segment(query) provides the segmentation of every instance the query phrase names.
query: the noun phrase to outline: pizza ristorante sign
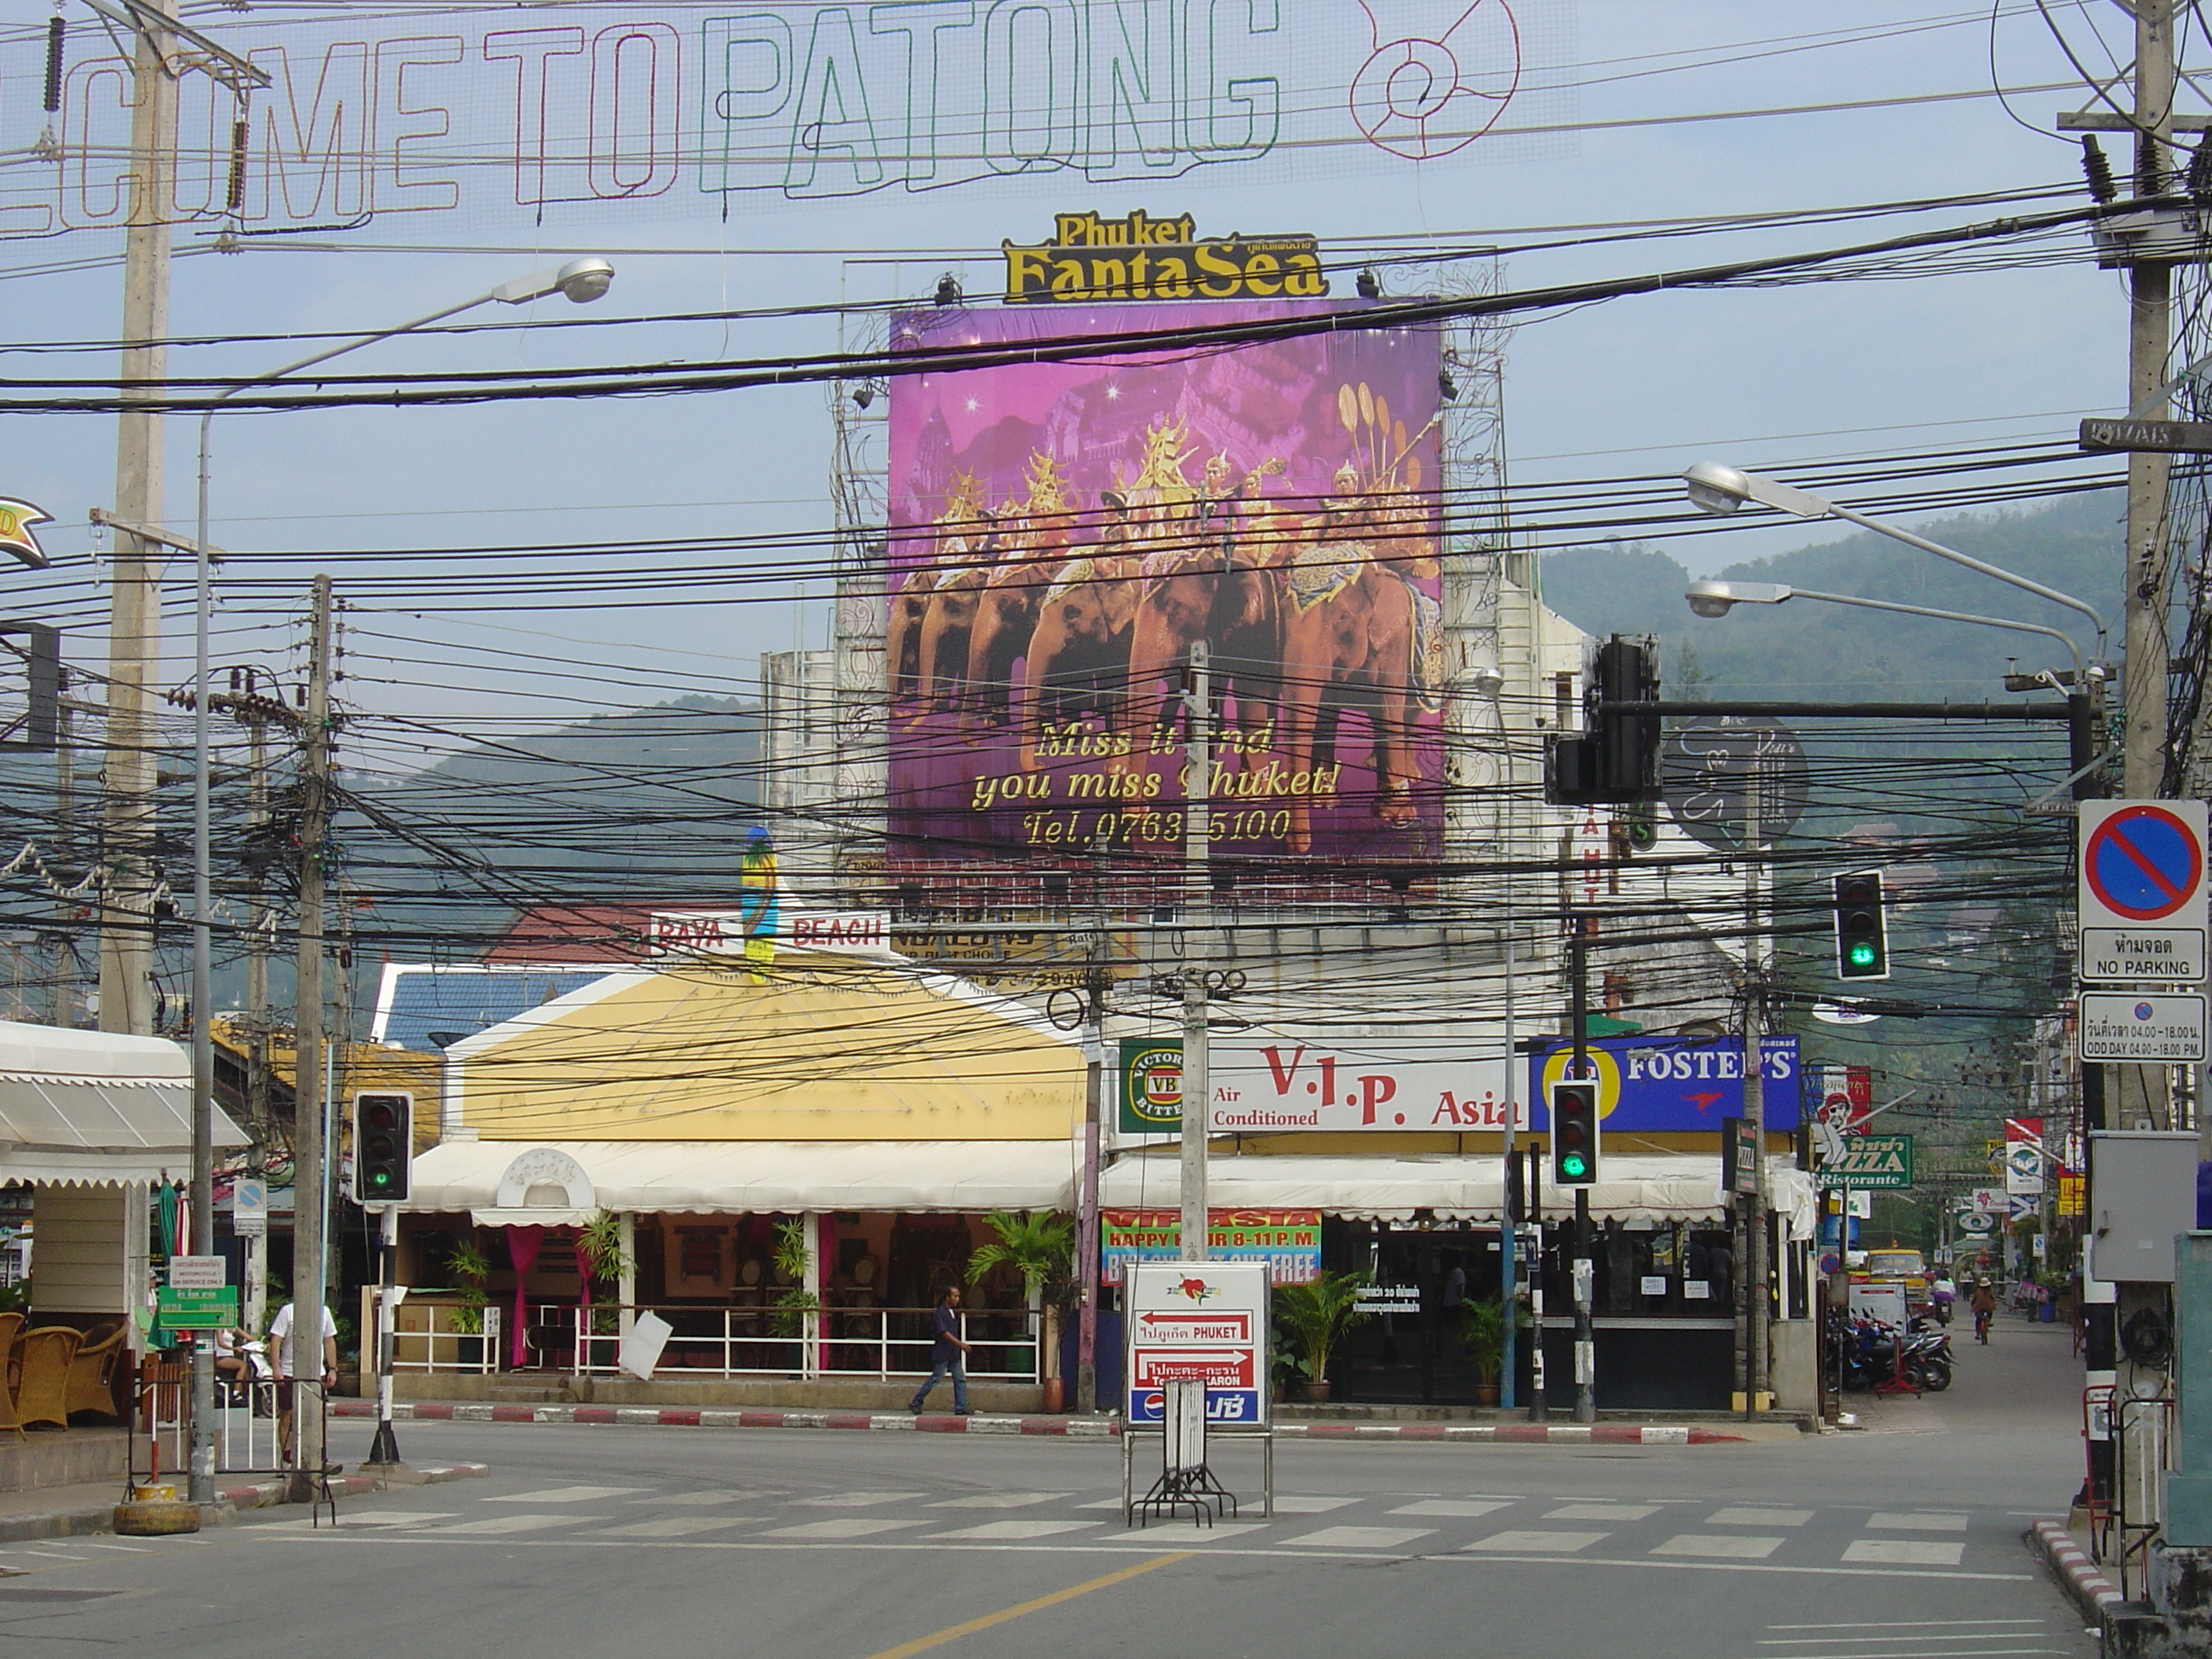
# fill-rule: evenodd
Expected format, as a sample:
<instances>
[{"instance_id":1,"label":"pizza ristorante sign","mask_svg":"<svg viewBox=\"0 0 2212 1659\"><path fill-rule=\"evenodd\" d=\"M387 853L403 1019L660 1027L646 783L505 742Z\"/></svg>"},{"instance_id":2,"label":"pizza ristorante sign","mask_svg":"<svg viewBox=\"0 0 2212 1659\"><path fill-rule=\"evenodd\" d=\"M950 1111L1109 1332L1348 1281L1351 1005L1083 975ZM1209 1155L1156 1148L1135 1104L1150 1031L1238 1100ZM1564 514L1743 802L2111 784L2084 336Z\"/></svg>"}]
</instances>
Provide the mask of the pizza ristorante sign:
<instances>
[{"instance_id":1,"label":"pizza ristorante sign","mask_svg":"<svg viewBox=\"0 0 2212 1659\"><path fill-rule=\"evenodd\" d=\"M1115 220L1089 212L1056 214L1052 241L1033 246L1003 243L1006 264L1005 299L1007 303L1073 303L1108 301L1318 298L1330 292L1316 238L1310 234L1199 238L1194 216L1158 221L1139 209Z\"/></svg>"}]
</instances>

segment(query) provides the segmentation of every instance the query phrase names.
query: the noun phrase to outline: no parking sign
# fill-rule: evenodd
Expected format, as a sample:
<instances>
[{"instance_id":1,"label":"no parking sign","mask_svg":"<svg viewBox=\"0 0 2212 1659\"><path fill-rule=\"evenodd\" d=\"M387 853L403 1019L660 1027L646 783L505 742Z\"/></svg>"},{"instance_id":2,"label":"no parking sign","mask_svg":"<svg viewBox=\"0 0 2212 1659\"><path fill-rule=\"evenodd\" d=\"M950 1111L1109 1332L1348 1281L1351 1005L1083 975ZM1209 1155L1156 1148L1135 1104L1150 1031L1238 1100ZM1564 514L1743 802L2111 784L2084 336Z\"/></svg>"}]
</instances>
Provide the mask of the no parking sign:
<instances>
[{"instance_id":1,"label":"no parking sign","mask_svg":"<svg viewBox=\"0 0 2212 1659\"><path fill-rule=\"evenodd\" d=\"M2077 874L2081 979L2093 983L2195 984L2205 977L2206 915L2206 804L2193 800L2081 802Z\"/></svg>"}]
</instances>

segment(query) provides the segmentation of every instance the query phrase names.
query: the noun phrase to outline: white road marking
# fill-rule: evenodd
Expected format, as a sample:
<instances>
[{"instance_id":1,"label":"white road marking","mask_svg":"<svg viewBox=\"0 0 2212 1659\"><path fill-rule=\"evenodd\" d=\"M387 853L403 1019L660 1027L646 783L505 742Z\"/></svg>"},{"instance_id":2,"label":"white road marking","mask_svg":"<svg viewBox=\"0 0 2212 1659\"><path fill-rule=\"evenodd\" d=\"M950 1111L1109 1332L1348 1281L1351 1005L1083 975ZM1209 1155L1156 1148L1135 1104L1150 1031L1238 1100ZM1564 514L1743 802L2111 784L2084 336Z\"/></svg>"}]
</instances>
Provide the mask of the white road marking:
<instances>
[{"instance_id":1,"label":"white road marking","mask_svg":"<svg viewBox=\"0 0 2212 1659\"><path fill-rule=\"evenodd\" d=\"M1812 1518L1814 1510L1751 1507L1730 1507L1719 1510L1708 1517L1707 1524L1780 1526L1795 1527L1803 1525Z\"/></svg>"},{"instance_id":2,"label":"white road marking","mask_svg":"<svg viewBox=\"0 0 2212 1659\"><path fill-rule=\"evenodd\" d=\"M357 1513L349 1510L342 1523L346 1527L362 1526L388 1528L425 1526L456 1518L454 1512L422 1512L386 1510ZM289 1522L295 1527L313 1527L312 1518ZM563 1520L574 1519L564 1516Z\"/></svg>"},{"instance_id":3,"label":"white road marking","mask_svg":"<svg viewBox=\"0 0 2212 1659\"><path fill-rule=\"evenodd\" d=\"M1073 1494L1064 1492L1009 1492L977 1494L935 1503L928 1507L962 1510L993 1510L1020 1508L1066 1498ZM1120 1507L1117 1498L1102 1505L1087 1505L1084 1507Z\"/></svg>"},{"instance_id":4,"label":"white road marking","mask_svg":"<svg viewBox=\"0 0 2212 1659\"><path fill-rule=\"evenodd\" d=\"M1654 1504L1630 1504L1583 1502L1565 1504L1547 1512L1543 1518L1548 1520L1608 1521L1625 1522L1641 1520L1658 1512L1660 1506Z\"/></svg>"},{"instance_id":5,"label":"white road marking","mask_svg":"<svg viewBox=\"0 0 2212 1659\"><path fill-rule=\"evenodd\" d=\"M1083 1521L1034 1519L1001 1521L929 1534L937 1539L983 1541L1006 1541L1040 1538L1095 1527L1098 1523Z\"/></svg>"},{"instance_id":6,"label":"white road marking","mask_svg":"<svg viewBox=\"0 0 2212 1659\"><path fill-rule=\"evenodd\" d=\"M1964 1543L1906 1540L1862 1539L1847 1547L1841 1559L1849 1563L1880 1563L1906 1565L1956 1566L1960 1563Z\"/></svg>"},{"instance_id":7,"label":"white road marking","mask_svg":"<svg viewBox=\"0 0 2212 1659\"><path fill-rule=\"evenodd\" d=\"M1653 1548L1651 1554L1736 1559L1763 1559L1771 1555L1784 1540L1782 1537L1745 1534L1680 1534Z\"/></svg>"},{"instance_id":8,"label":"white road marking","mask_svg":"<svg viewBox=\"0 0 2212 1659\"><path fill-rule=\"evenodd\" d=\"M1443 1499L1428 1499L1394 1508L1387 1512L1395 1516L1413 1516L1431 1517L1472 1517L1482 1516L1509 1506L1505 1502Z\"/></svg>"},{"instance_id":9,"label":"white road marking","mask_svg":"<svg viewBox=\"0 0 2212 1659\"><path fill-rule=\"evenodd\" d=\"M485 1498L477 1501L493 1504L556 1504L585 1502L625 1496L647 1490L638 1486L580 1486L556 1487Z\"/></svg>"},{"instance_id":10,"label":"white road marking","mask_svg":"<svg viewBox=\"0 0 2212 1659\"><path fill-rule=\"evenodd\" d=\"M704 1505L775 1498L783 1494L774 1491L732 1488L705 1490L678 1493L661 1494L631 1499L633 1504L660 1504Z\"/></svg>"},{"instance_id":11,"label":"white road marking","mask_svg":"<svg viewBox=\"0 0 2212 1659\"><path fill-rule=\"evenodd\" d=\"M669 1516L605 1528L602 1536L652 1538L684 1537L759 1522L763 1517L750 1516L701 1516L696 1514Z\"/></svg>"},{"instance_id":12,"label":"white road marking","mask_svg":"<svg viewBox=\"0 0 2212 1659\"><path fill-rule=\"evenodd\" d=\"M1431 1536L1434 1529L1345 1525L1338 1525L1281 1540L1286 1545L1324 1548L1395 1549L1420 1538Z\"/></svg>"},{"instance_id":13,"label":"white road marking","mask_svg":"<svg viewBox=\"0 0 2212 1659\"><path fill-rule=\"evenodd\" d=\"M1967 1527L1970 1516L1963 1513L1884 1512L1874 1514L1865 1524L1871 1529L1964 1532Z\"/></svg>"},{"instance_id":14,"label":"white road marking","mask_svg":"<svg viewBox=\"0 0 2212 1659\"><path fill-rule=\"evenodd\" d=\"M878 1518L845 1518L817 1522L770 1530L757 1535L764 1538L824 1540L854 1539L927 1524L918 1520L895 1520Z\"/></svg>"},{"instance_id":15,"label":"white road marking","mask_svg":"<svg viewBox=\"0 0 2212 1659\"><path fill-rule=\"evenodd\" d=\"M608 1520L606 1516L569 1512L549 1514L515 1514L471 1522L439 1529L439 1536L448 1537L459 1534L489 1534L527 1532Z\"/></svg>"},{"instance_id":16,"label":"white road marking","mask_svg":"<svg viewBox=\"0 0 2212 1659\"><path fill-rule=\"evenodd\" d=\"M1989 1619L1962 1620L1900 1620L1834 1623L1774 1624L1766 1628L1784 1631L1810 1631L1970 1628L1984 1628L2000 1626L2042 1627L2049 1622L2041 1619L2024 1618L2021 1619Z\"/></svg>"},{"instance_id":17,"label":"white road marking","mask_svg":"<svg viewBox=\"0 0 2212 1659\"><path fill-rule=\"evenodd\" d=\"M1509 1529L1462 1547L1467 1551L1505 1551L1551 1553L1573 1553L1583 1550L1611 1535L1605 1532L1562 1531L1533 1529Z\"/></svg>"},{"instance_id":18,"label":"white road marking","mask_svg":"<svg viewBox=\"0 0 2212 1659\"><path fill-rule=\"evenodd\" d=\"M852 1508L871 1506L921 1498L927 1494L915 1492L849 1492L799 1500L795 1506Z\"/></svg>"},{"instance_id":19,"label":"white road marking","mask_svg":"<svg viewBox=\"0 0 2212 1659\"><path fill-rule=\"evenodd\" d=\"M1323 1514L1358 1503L1361 1499L1355 1497L1328 1497L1311 1495L1279 1495L1274 1499L1274 1509L1279 1514Z\"/></svg>"}]
</instances>

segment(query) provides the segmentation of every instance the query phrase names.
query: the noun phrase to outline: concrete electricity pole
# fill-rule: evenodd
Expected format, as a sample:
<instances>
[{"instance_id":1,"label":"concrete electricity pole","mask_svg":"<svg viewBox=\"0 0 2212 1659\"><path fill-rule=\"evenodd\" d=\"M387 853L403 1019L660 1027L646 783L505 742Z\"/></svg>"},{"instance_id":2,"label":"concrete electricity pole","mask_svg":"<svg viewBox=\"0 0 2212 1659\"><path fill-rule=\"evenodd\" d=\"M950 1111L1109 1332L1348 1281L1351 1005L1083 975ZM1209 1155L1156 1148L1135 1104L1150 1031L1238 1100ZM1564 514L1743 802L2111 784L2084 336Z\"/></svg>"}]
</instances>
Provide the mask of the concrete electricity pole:
<instances>
[{"instance_id":1,"label":"concrete electricity pole","mask_svg":"<svg viewBox=\"0 0 2212 1659\"><path fill-rule=\"evenodd\" d=\"M329 786L332 763L331 691L334 649L331 581L320 574L313 579L308 698L303 730L295 1026L294 1162L294 1349L301 1365L313 1365L319 1382L321 1310L325 1278L323 1194L327 1185L324 1085L325 858L331 809ZM295 1499L305 1498L307 1482L318 1478L325 1461L319 1386L313 1398L302 1395L294 1418L298 1426L298 1456L294 1475Z\"/></svg>"},{"instance_id":2,"label":"concrete electricity pole","mask_svg":"<svg viewBox=\"0 0 2212 1659\"><path fill-rule=\"evenodd\" d=\"M1211 702L1208 646L1200 639L1193 642L1189 653L1189 683L1185 699L1188 720L1185 805L1187 902L1185 921L1188 944L1180 976L1183 1023L1180 1179L1181 1212L1180 1256L1184 1261L1204 1261L1208 1255L1207 1124L1210 1092L1207 996L1204 966L1194 957L1210 903Z\"/></svg>"},{"instance_id":3,"label":"concrete electricity pole","mask_svg":"<svg viewBox=\"0 0 2212 1659\"><path fill-rule=\"evenodd\" d=\"M133 98L122 320L121 397L131 405L118 417L104 782L107 886L103 896L99 957L99 1024L102 1030L145 1035L154 1029L153 920L155 765L154 719L161 647L161 539L145 532L161 526L163 506L163 416L153 404L164 395L169 317L170 218L175 209L178 75L196 68L238 92L268 82L268 75L144 0L91 0L95 10L134 31Z\"/></svg>"},{"instance_id":4,"label":"concrete electricity pole","mask_svg":"<svg viewBox=\"0 0 2212 1659\"><path fill-rule=\"evenodd\" d=\"M102 902L98 1017L101 1030L150 1035L154 1023L152 884L155 768L153 738L154 681L160 660L161 545L138 532L118 528L112 583L104 795L109 884ZM167 216L174 195L175 88L168 64L175 37L151 19L136 17L130 216L125 230L121 395L131 404L160 397L166 373L170 237ZM163 417L150 409L129 408L118 416L115 515L135 526L158 526L162 514Z\"/></svg>"}]
</instances>

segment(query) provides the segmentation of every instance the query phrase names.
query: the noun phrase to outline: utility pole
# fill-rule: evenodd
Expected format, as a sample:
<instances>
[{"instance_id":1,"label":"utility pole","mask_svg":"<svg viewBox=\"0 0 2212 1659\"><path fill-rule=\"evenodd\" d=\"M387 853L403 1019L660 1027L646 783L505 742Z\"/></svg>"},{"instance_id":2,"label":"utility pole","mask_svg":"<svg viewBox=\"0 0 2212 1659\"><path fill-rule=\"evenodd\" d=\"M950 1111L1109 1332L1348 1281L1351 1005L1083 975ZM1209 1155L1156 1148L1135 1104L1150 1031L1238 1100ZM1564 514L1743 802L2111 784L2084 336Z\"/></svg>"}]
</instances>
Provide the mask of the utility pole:
<instances>
[{"instance_id":1,"label":"utility pole","mask_svg":"<svg viewBox=\"0 0 2212 1659\"><path fill-rule=\"evenodd\" d=\"M161 654L162 547L137 531L118 528L112 582L104 788L108 885L102 904L98 1019L101 1030L146 1035L154 1024L152 886L155 769L153 736L154 681ZM168 312L169 213L174 198L175 89L169 66L175 38L160 23L137 14L129 210L125 255L121 369L122 397L133 404L160 397L165 376ZM163 420L151 408L128 408L118 416L115 514L134 526L157 526L162 516Z\"/></svg>"},{"instance_id":2,"label":"utility pole","mask_svg":"<svg viewBox=\"0 0 2212 1659\"><path fill-rule=\"evenodd\" d=\"M324 1301L326 1253L323 1198L327 1185L324 1051L325 871L332 760L331 688L334 649L331 579L319 574L313 583L308 692L303 732L298 927L294 1155L294 1349L298 1366L313 1364L319 1382L313 1397L301 1397L294 1418L298 1428L298 1453L293 1477L295 1501L306 1498L310 1480L319 1480L325 1461L320 1392L320 1319Z\"/></svg>"},{"instance_id":3,"label":"utility pole","mask_svg":"<svg viewBox=\"0 0 2212 1659\"><path fill-rule=\"evenodd\" d=\"M1763 1103L1763 1032L1765 975L1764 880L1760 781L1755 771L1750 780L1747 836L1748 921L1743 1054L1743 1118L1753 1147L1749 1188L1737 1200L1744 1214L1744 1237L1738 1277L1743 1285L1746 1353L1744 1412L1747 1419L1759 1413L1767 1387L1768 1262L1764 1194L1765 1128Z\"/></svg>"},{"instance_id":4,"label":"utility pole","mask_svg":"<svg viewBox=\"0 0 2212 1659\"><path fill-rule=\"evenodd\" d=\"M1210 901L1211 702L1208 644L1201 638L1190 645L1185 702L1188 717L1185 798L1186 957L1180 977L1183 1024L1180 1150L1181 1260L1200 1261L1208 1256L1207 1145L1206 1133L1210 1092L1207 996L1204 968L1196 959Z\"/></svg>"},{"instance_id":5,"label":"utility pole","mask_svg":"<svg viewBox=\"0 0 2212 1659\"><path fill-rule=\"evenodd\" d=\"M1587 1184L1575 1186L1574 1255L1571 1271L1574 1327L1574 1421L1585 1424L1595 1422L1594 1337L1594 1265L1591 1256L1591 1221ZM1588 1050L1588 939L1586 918L1571 908L1566 911L1570 934L1570 1014L1574 1047L1570 1076L1578 1080L1597 1076ZM1559 1133L1556 1111L1551 1126L1554 1138Z\"/></svg>"},{"instance_id":6,"label":"utility pole","mask_svg":"<svg viewBox=\"0 0 2212 1659\"><path fill-rule=\"evenodd\" d=\"M1098 1411L1097 1363L1098 1298L1102 1244L1099 1193L1103 1121L1107 1086L1107 1056L1104 1020L1108 977L1105 961L1108 939L1103 893L1097 875L1098 858L1104 848L1094 845L1091 863L1091 896L1093 930L1089 946L1085 989L1086 1060L1083 1159L1078 1201L1077 1267L1079 1286L1076 1407L1079 1413L1090 1414Z\"/></svg>"}]
</instances>

